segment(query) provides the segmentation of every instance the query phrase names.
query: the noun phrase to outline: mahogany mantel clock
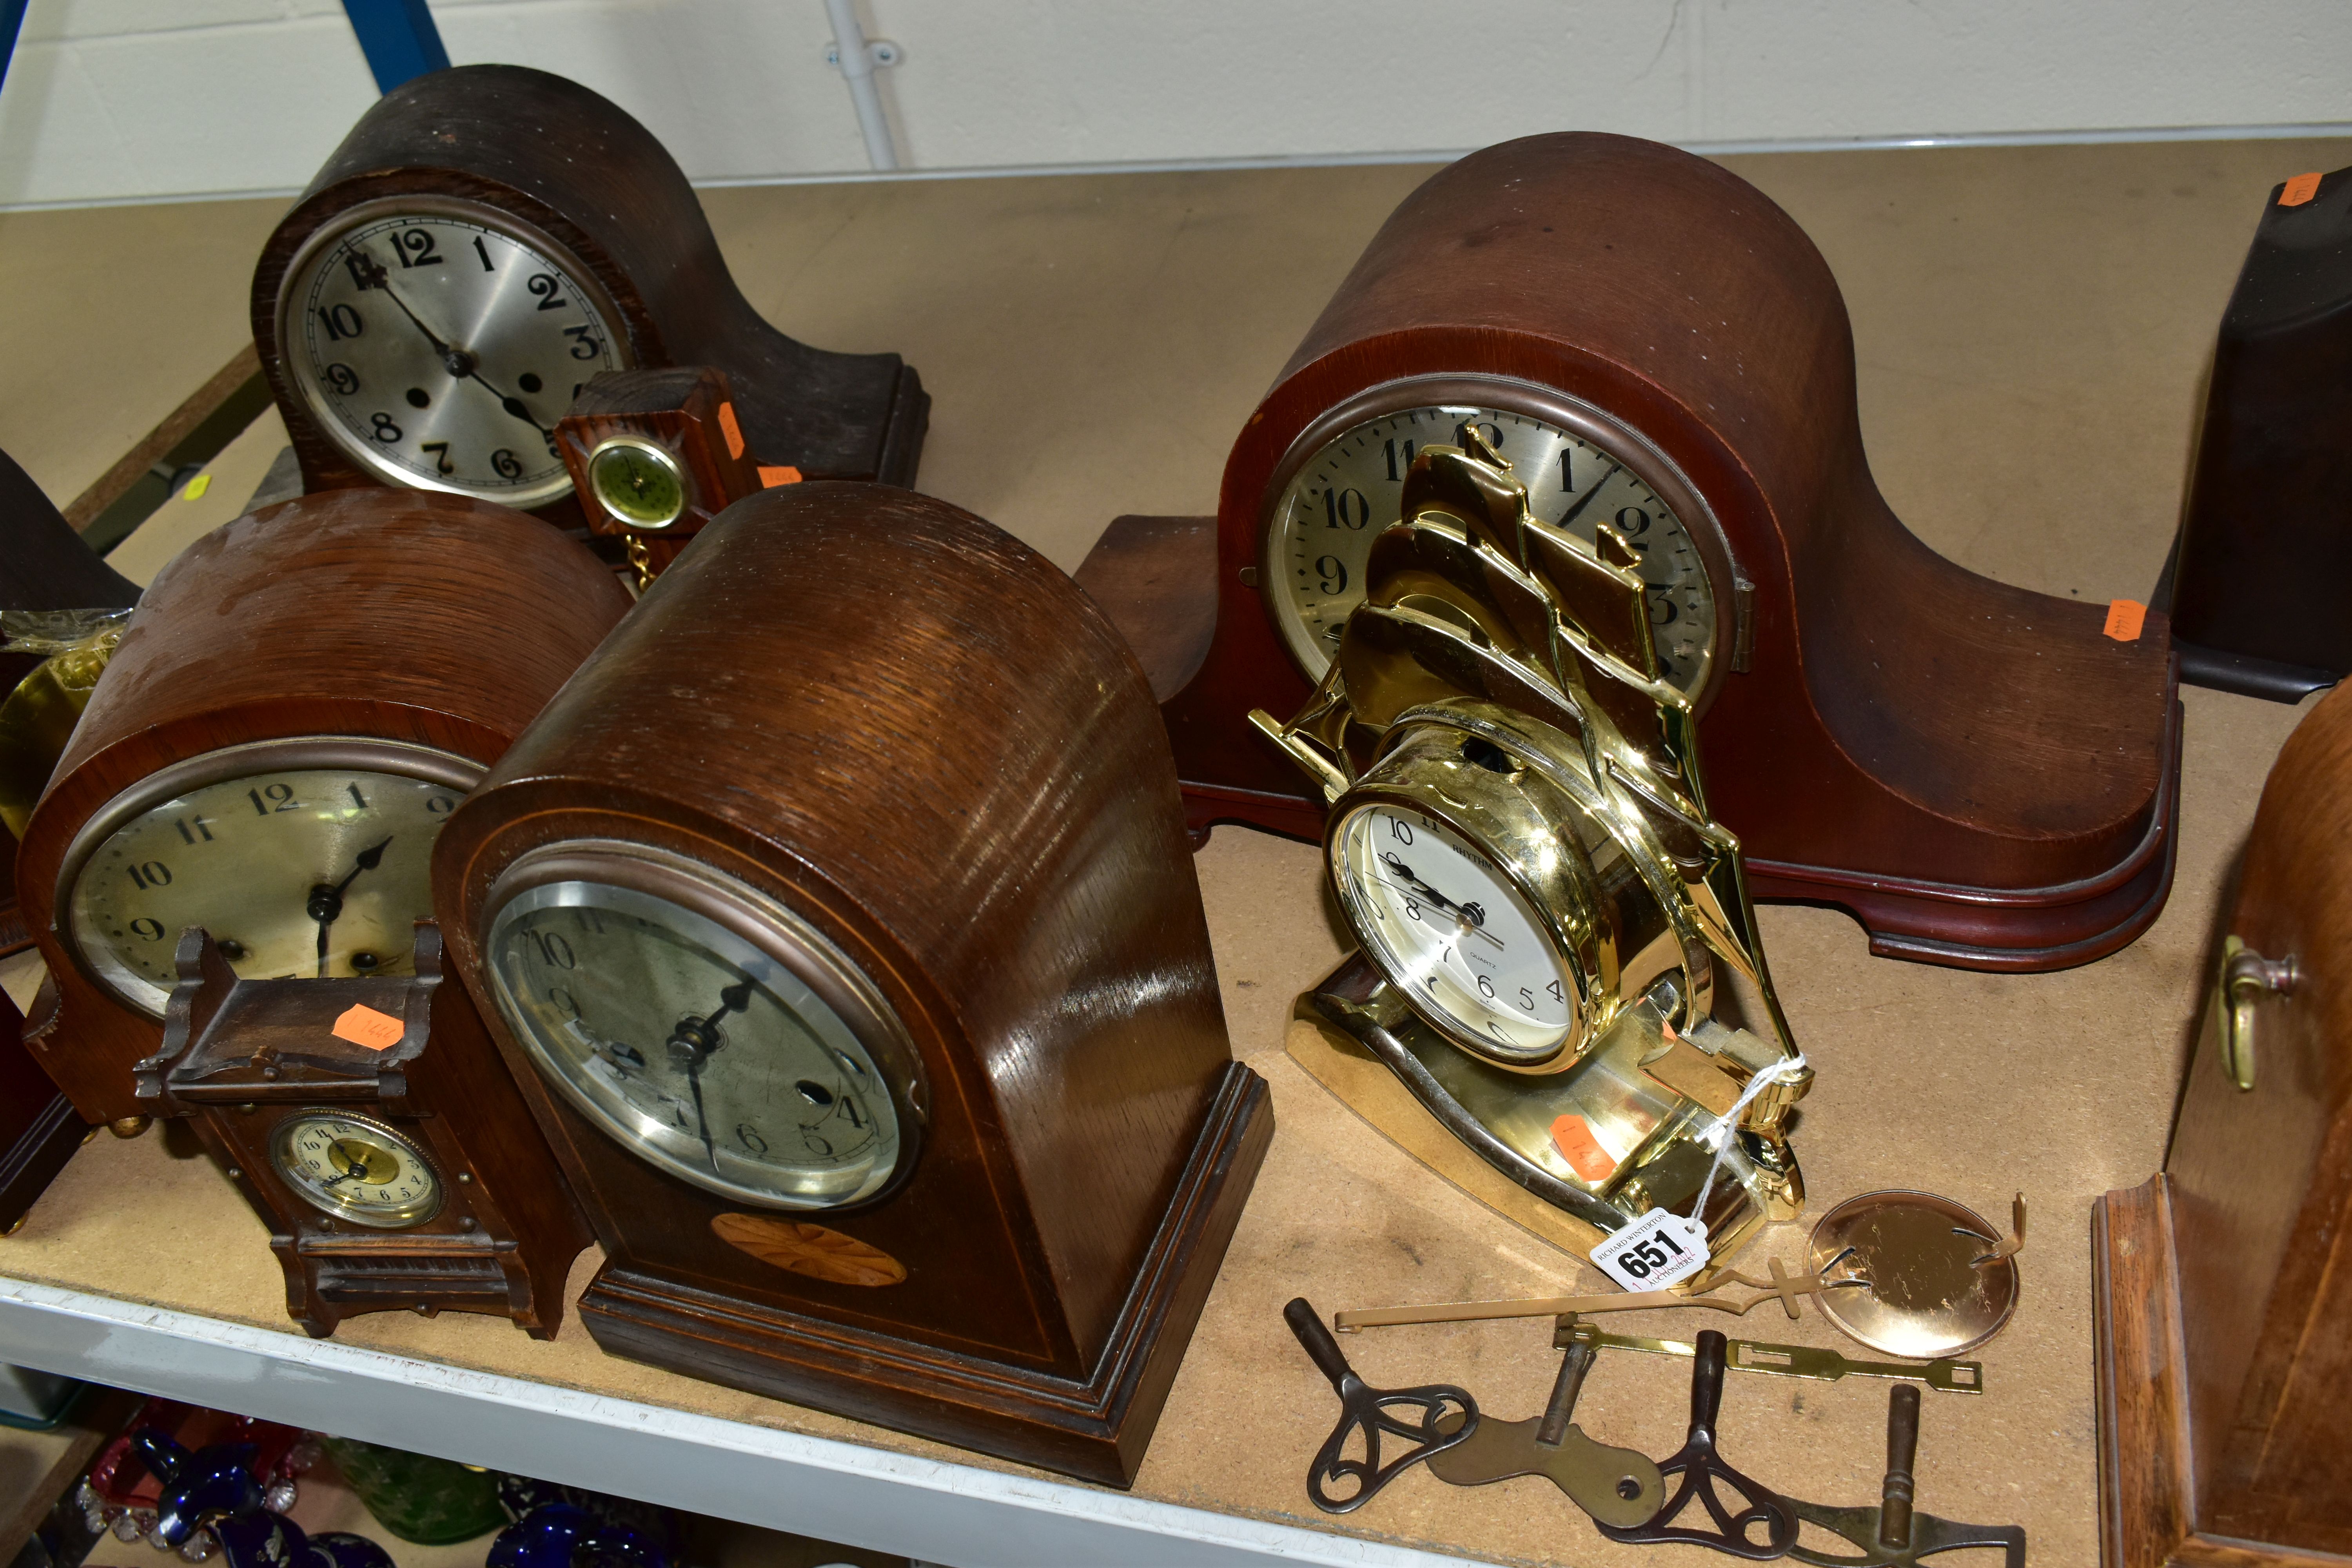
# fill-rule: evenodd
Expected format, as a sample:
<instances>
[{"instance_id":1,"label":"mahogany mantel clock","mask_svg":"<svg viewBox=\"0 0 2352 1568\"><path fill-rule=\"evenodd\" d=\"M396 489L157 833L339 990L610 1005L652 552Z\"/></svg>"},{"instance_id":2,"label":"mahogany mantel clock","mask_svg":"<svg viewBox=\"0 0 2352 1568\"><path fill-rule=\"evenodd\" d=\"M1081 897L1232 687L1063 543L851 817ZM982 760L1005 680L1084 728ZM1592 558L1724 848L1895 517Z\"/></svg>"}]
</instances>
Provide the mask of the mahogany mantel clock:
<instances>
[{"instance_id":1,"label":"mahogany mantel clock","mask_svg":"<svg viewBox=\"0 0 2352 1568\"><path fill-rule=\"evenodd\" d=\"M584 548L524 514L465 497L355 489L301 497L223 526L189 547L151 584L27 826L17 865L24 909L51 976L50 1010L31 1019L35 1057L88 1121L112 1121L148 1110L133 1095L132 1068L158 1049L181 931L205 926L239 973L257 977L396 974L409 968L413 920L429 914L429 847L457 803L628 607L627 593Z\"/></svg>"},{"instance_id":2,"label":"mahogany mantel clock","mask_svg":"<svg viewBox=\"0 0 2352 1568\"><path fill-rule=\"evenodd\" d=\"M2160 616L2130 642L2104 636L2101 611L1979 578L1936 555L1901 525L1874 489L1860 438L1851 331L1834 279L1804 232L1758 192L1718 166L1668 147L1610 135L1561 133L1490 147L1436 174L1390 216L1233 445L1215 521L1119 519L1078 575L1151 664L1196 831L1224 819L1318 837L1324 813L1287 761L1249 731L1247 711L1296 712L1327 666L1417 449L1472 420L1528 484L1540 519L1590 541L1606 521L1640 553L1660 673L1696 705L1718 818L1742 838L1756 896L1840 903L1864 921L1876 952L1979 968L2035 971L2084 962L2124 944L2154 919L2169 888L2179 752L2176 684Z\"/></svg>"},{"instance_id":3,"label":"mahogany mantel clock","mask_svg":"<svg viewBox=\"0 0 2352 1568\"><path fill-rule=\"evenodd\" d=\"M950 505L887 487L817 483L773 489L731 506L664 575L452 818L435 851L436 902L457 960L588 1212L608 1261L580 1302L590 1333L614 1353L1118 1486L1131 1479L1272 1132L1265 1084L1231 1056L1172 765L1144 676L1108 624L1048 562Z\"/></svg>"},{"instance_id":4,"label":"mahogany mantel clock","mask_svg":"<svg viewBox=\"0 0 2352 1568\"><path fill-rule=\"evenodd\" d=\"M572 485L552 432L581 387L600 371L685 364L718 365L730 378L744 435L758 459L816 477L913 482L929 405L915 372L894 354L844 354L811 348L770 327L737 289L692 188L657 140L609 100L566 79L524 68L486 64L427 73L387 93L362 117L267 243L253 277L254 337L310 489L383 483L457 492L524 509L571 510Z\"/></svg>"},{"instance_id":5,"label":"mahogany mantel clock","mask_svg":"<svg viewBox=\"0 0 2352 1568\"><path fill-rule=\"evenodd\" d=\"M176 943L176 981L161 1051L136 1070L141 1099L186 1118L267 1225L286 1278L289 1312L315 1337L330 1336L343 1317L383 1310L460 1310L507 1316L536 1338L552 1338L561 1320L568 1266L592 1237L463 988L443 979L438 929L429 921L416 922L410 974L241 979L203 928L190 928Z\"/></svg>"}]
</instances>

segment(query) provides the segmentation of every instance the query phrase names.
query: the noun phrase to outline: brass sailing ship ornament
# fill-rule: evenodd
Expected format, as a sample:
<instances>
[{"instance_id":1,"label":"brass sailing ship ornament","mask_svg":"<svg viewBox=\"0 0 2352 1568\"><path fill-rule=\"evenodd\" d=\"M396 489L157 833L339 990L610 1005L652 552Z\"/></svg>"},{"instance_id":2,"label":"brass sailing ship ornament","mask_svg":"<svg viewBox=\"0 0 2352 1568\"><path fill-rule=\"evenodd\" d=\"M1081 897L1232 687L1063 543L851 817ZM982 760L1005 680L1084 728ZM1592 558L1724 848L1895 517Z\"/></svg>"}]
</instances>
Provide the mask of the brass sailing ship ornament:
<instances>
[{"instance_id":1,"label":"brass sailing ship ornament","mask_svg":"<svg viewBox=\"0 0 2352 1568\"><path fill-rule=\"evenodd\" d=\"M1328 804L1326 864L1362 953L1300 1002L1300 1015L1339 1030L1388 1066L1426 1110L1496 1170L1565 1215L1591 1246L1651 1210L1701 1204L1711 1257L1724 1258L1767 1218L1791 1219L1803 1206L1802 1179L1783 1132L1788 1110L1810 1088L1765 963L1737 837L1708 814L1691 700L1659 674L1638 551L1604 523L1590 543L1532 515L1526 489L1472 423L1450 445L1423 447L1402 484L1401 520L1376 539L1366 563L1366 598L1345 623L1332 662L1305 708L1286 724L1256 710L1251 721L1318 782ZM1736 994L1760 1034L1725 1020Z\"/></svg>"}]
</instances>

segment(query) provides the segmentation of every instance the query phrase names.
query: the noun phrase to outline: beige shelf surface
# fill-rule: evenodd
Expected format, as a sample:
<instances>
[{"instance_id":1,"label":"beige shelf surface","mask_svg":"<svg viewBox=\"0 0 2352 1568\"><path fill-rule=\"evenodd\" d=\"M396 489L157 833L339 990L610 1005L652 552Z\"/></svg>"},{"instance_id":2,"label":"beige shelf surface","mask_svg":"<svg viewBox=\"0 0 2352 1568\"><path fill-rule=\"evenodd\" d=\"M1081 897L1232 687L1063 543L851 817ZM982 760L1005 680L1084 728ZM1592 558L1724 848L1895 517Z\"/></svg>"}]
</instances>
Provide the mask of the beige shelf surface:
<instances>
[{"instance_id":1,"label":"beige shelf surface","mask_svg":"<svg viewBox=\"0 0 2352 1568\"><path fill-rule=\"evenodd\" d=\"M898 349L921 370L937 400L921 486L990 517L1074 567L1108 517L1213 510L1225 447L1380 218L1426 172L1402 167L895 184L712 192L705 198L746 292L797 335L833 348ZM2179 506L2201 369L2253 221L2271 184L2352 161L2352 142L2275 142L1785 155L1727 160L1809 227L1836 269L1856 319L1864 426L1886 493L1914 529L1971 568L2060 595L2145 598L2161 566ZM2053 976L1979 975L1869 957L1861 931L1845 916L1791 906L1764 912L1769 952L1793 1025L1821 1075L1796 1136L1817 1212L1849 1194L1913 1185L1951 1194L1997 1220L2021 1188L2033 1208L2021 1305L2013 1325L1982 1351L1983 1397L1929 1394L1923 1421L1918 1503L1936 1514L2027 1526L2038 1562L2096 1559L2087 1209L2110 1187L2137 1184L2158 1163L2231 868L2296 710L2187 691L2183 809L2171 902L2149 934L2112 959ZM1274 1086L1278 1134L1135 1489L1145 1498L1510 1563L1654 1564L1714 1560L1604 1542L1557 1492L1528 1479L1474 1492L1410 1475L1360 1514L1333 1521L1307 1508L1300 1487L1307 1459L1336 1411L1278 1317L1284 1300L1341 1306L1599 1288L1597 1275L1449 1189L1297 1070L1281 1051L1291 999L1339 958L1314 847L1222 828L1198 858L1237 1054ZM258 1224L201 1160L173 1160L159 1137L92 1142L1 1246L0 1274L297 1335ZM228 269L261 234L247 205L149 209L173 215L156 238L106 214L15 214L0 253L83 247L87 270L20 261L26 293L0 341L21 353L40 330L65 383L36 407L0 403L0 445L79 427L56 404L89 411L148 374L101 376L68 363L68 329L25 320L99 310L83 283L151 264L154 244ZM391 1316L345 1324L339 1341L572 1389L1003 1470L931 1444L603 1357L575 1323L551 1344L482 1319ZM1836 1504L1875 1500L1886 1385L1734 1375L1725 1401L1725 1452L1759 1479L1796 1496ZM1506 1418L1536 1411L1556 1361L1545 1322L1373 1331L1345 1342L1375 1384L1450 1381ZM1588 1430L1656 1455L1678 1447L1686 1415L1687 1363L1605 1353L1579 1407ZM1738 1331L1753 1338L1840 1345L1812 1315L1753 1314ZM92 476L145 426L28 466ZM1704 1326L1686 1312L1629 1315L1612 1327L1686 1339ZM235 346L232 331L151 400L166 409ZM1745 1256L1795 1260L1804 1225L1769 1228Z\"/></svg>"}]
</instances>

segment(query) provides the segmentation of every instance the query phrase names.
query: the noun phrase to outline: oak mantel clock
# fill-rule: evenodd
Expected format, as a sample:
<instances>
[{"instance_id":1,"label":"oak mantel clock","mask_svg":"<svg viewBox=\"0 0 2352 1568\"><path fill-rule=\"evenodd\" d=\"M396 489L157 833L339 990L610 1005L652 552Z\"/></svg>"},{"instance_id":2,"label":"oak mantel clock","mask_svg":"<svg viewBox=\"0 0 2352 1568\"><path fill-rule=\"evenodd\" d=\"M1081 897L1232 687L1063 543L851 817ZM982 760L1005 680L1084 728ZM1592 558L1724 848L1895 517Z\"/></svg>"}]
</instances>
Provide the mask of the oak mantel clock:
<instances>
[{"instance_id":1,"label":"oak mantel clock","mask_svg":"<svg viewBox=\"0 0 2352 1568\"><path fill-rule=\"evenodd\" d=\"M929 405L915 372L894 354L842 354L808 347L768 325L735 286L696 196L671 156L644 127L602 96L559 77L514 66L484 64L426 73L387 93L362 116L265 246L252 281L255 339L310 489L383 483L452 492L570 516L572 487L552 432L582 385L601 371L686 364L719 365L731 380L743 433L758 460L819 477L913 482Z\"/></svg>"},{"instance_id":2,"label":"oak mantel clock","mask_svg":"<svg viewBox=\"0 0 2352 1568\"><path fill-rule=\"evenodd\" d=\"M1171 761L1142 673L1107 622L1049 562L946 503L887 487L818 482L770 489L731 506L664 575L452 818L435 850L435 899L455 954L585 1205L608 1260L580 1302L583 1323L606 1350L678 1371L1118 1486L1130 1481L1272 1132L1265 1084L1231 1056Z\"/></svg>"},{"instance_id":3,"label":"oak mantel clock","mask_svg":"<svg viewBox=\"0 0 2352 1568\"><path fill-rule=\"evenodd\" d=\"M2264 784L2227 923L2218 928L2201 1031L2188 1065L2162 1171L2137 1188L2109 1192L2093 1206L2102 1561L2111 1568L2225 1563L2248 1568L2297 1568L2352 1559L2352 1445L2344 1438L2344 1392L2352 1383L2352 1302L2345 1264L2352 1233L2352 692L2340 688L2315 705L2288 739Z\"/></svg>"},{"instance_id":4,"label":"oak mantel clock","mask_svg":"<svg viewBox=\"0 0 2352 1568\"><path fill-rule=\"evenodd\" d=\"M439 931L428 921L416 922L407 974L241 979L201 926L185 931L176 945L176 979L161 1051L136 1070L140 1098L168 1114L192 1118L201 1139L266 1224L286 1279L289 1313L315 1338L331 1335L343 1317L383 1310L457 1310L506 1316L538 1339L552 1338L561 1321L568 1267L592 1237L463 988L443 978Z\"/></svg>"},{"instance_id":5,"label":"oak mantel clock","mask_svg":"<svg viewBox=\"0 0 2352 1568\"><path fill-rule=\"evenodd\" d=\"M408 968L414 919L429 914L429 846L457 803L628 607L628 594L584 548L520 512L468 498L393 489L350 489L305 496L226 524L191 545L152 583L28 824L17 864L23 906L54 984L54 1009L30 1021L34 1055L87 1121L111 1121L148 1111L133 1094L132 1068L158 1049L181 930L204 925L238 973L257 977L397 974Z\"/></svg>"},{"instance_id":6,"label":"oak mantel clock","mask_svg":"<svg viewBox=\"0 0 2352 1568\"><path fill-rule=\"evenodd\" d=\"M1119 519L1078 576L1150 659L1196 831L1225 819L1318 837L1323 808L1286 760L1248 731L1247 711L1297 712L1328 664L1416 450L1471 420L1527 482L1541 521L1588 540L1606 521L1639 553L1660 671L1696 708L1720 820L1744 842L1756 896L1839 903L1863 921L1875 952L1977 968L2037 971L2084 962L2121 946L2154 920L2169 889L2179 746L2176 682L2160 616L2130 642L2104 636L2101 611L1982 579L1937 556L1901 525L1874 489L1860 438L1851 331L1834 279L1805 233L1759 193L1714 163L1659 144L1602 134L1555 134L1496 145L1439 172L1406 200L1378 233L1233 444L1213 535L1199 519Z\"/></svg>"}]
</instances>

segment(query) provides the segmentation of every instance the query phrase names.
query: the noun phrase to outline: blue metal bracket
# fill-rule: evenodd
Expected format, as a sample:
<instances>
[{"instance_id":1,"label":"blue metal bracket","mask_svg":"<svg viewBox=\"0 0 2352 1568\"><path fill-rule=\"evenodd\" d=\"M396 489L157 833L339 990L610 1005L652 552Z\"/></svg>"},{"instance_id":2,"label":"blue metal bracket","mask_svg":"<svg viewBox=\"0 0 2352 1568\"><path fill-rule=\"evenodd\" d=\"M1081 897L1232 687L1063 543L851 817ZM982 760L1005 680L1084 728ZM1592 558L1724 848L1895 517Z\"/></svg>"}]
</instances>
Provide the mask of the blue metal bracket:
<instances>
[{"instance_id":1,"label":"blue metal bracket","mask_svg":"<svg viewBox=\"0 0 2352 1568\"><path fill-rule=\"evenodd\" d=\"M417 76L449 67L451 63L425 0L343 0L344 7L381 92L386 92ZM21 16L26 0L0 0Z\"/></svg>"},{"instance_id":2,"label":"blue metal bracket","mask_svg":"<svg viewBox=\"0 0 2352 1568\"><path fill-rule=\"evenodd\" d=\"M4 82L29 4L29 0L0 0L0 82Z\"/></svg>"}]
</instances>

